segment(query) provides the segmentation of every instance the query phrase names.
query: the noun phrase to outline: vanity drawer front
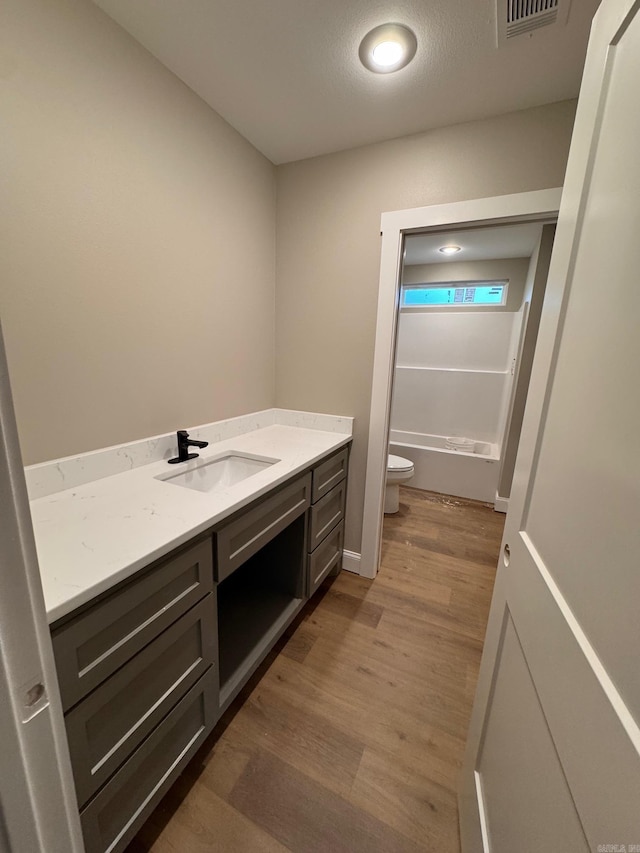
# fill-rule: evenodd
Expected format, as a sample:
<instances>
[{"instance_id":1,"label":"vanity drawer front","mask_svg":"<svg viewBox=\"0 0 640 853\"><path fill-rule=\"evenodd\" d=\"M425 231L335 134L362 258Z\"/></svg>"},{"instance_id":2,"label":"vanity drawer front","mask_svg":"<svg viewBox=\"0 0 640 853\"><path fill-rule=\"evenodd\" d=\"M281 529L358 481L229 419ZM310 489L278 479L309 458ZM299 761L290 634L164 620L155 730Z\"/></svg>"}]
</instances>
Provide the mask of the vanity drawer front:
<instances>
[{"instance_id":1,"label":"vanity drawer front","mask_svg":"<svg viewBox=\"0 0 640 853\"><path fill-rule=\"evenodd\" d=\"M69 709L131 658L202 598L213 589L212 548L210 539L205 539L162 562L101 600L92 607L52 631L53 646L64 710Z\"/></svg>"},{"instance_id":2,"label":"vanity drawer front","mask_svg":"<svg viewBox=\"0 0 640 853\"><path fill-rule=\"evenodd\" d=\"M343 549L344 525L342 521L308 557L308 584L309 596L313 595L323 581L332 571L341 566Z\"/></svg>"},{"instance_id":3,"label":"vanity drawer front","mask_svg":"<svg viewBox=\"0 0 640 853\"><path fill-rule=\"evenodd\" d=\"M347 477L348 458L349 452L347 447L320 464L313 470L312 497L312 503L315 503L332 489L342 480Z\"/></svg>"},{"instance_id":4,"label":"vanity drawer front","mask_svg":"<svg viewBox=\"0 0 640 853\"><path fill-rule=\"evenodd\" d=\"M309 542L308 551L313 551L343 518L345 505L346 491L346 481L343 481L311 507L310 519Z\"/></svg>"},{"instance_id":5,"label":"vanity drawer front","mask_svg":"<svg viewBox=\"0 0 640 853\"><path fill-rule=\"evenodd\" d=\"M311 475L307 474L247 511L220 529L216 535L216 580L220 582L228 576L297 518L306 511L310 503Z\"/></svg>"},{"instance_id":6,"label":"vanity drawer front","mask_svg":"<svg viewBox=\"0 0 640 853\"><path fill-rule=\"evenodd\" d=\"M81 812L81 821L87 853L118 853L123 850L213 728L217 711L217 673L210 669L189 691L178 704L121 768Z\"/></svg>"},{"instance_id":7,"label":"vanity drawer front","mask_svg":"<svg viewBox=\"0 0 640 853\"><path fill-rule=\"evenodd\" d=\"M215 662L217 655L216 598L214 593L209 595L126 664L71 711L65 719L78 800L81 806L115 772L196 681Z\"/></svg>"}]
</instances>

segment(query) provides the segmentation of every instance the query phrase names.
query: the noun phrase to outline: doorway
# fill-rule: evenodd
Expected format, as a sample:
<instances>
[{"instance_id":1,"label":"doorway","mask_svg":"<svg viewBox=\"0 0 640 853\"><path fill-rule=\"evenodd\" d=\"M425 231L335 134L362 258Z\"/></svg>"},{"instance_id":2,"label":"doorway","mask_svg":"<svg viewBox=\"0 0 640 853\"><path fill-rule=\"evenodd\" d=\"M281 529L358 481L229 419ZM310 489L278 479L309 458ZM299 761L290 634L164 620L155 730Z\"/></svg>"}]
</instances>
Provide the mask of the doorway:
<instances>
[{"instance_id":1,"label":"doorway","mask_svg":"<svg viewBox=\"0 0 640 853\"><path fill-rule=\"evenodd\" d=\"M404 243L390 421L389 452L401 473L387 474L385 514L396 508L396 487L389 477L404 481L411 488L489 504L500 513L507 510L514 467L548 273L555 223L533 222L408 235Z\"/></svg>"},{"instance_id":2,"label":"doorway","mask_svg":"<svg viewBox=\"0 0 640 853\"><path fill-rule=\"evenodd\" d=\"M530 241L534 230L538 235L537 249L533 249L530 258L541 254L543 226L556 220L562 190L556 189L389 213L382 216L382 254L365 494L361 575L375 578L380 560L384 494L391 422L391 407L397 348L399 356L406 357L406 352L416 353L409 335L409 344L398 350L398 330L403 309L409 320L406 328L421 326L413 315L423 314L431 325L437 311L417 310L407 303L407 291L414 297L427 270L412 271L410 267L425 267L429 264L407 262L407 258L425 260L413 251L427 240L432 251L450 244L452 235L504 228L524 225ZM473 314L522 314L518 317L501 318L506 349L512 360L506 371L494 372L492 398L499 405L487 407L483 399L482 408L492 410L481 429L491 429L494 441L478 440L481 450L486 450L484 463L493 463L496 487L504 488L511 483L500 481L503 474L508 478L510 465L505 467L506 457L514 457L514 437L519 438L518 420L524 407L522 389L527 373L523 371L528 315L532 314L534 275L529 268L536 265L530 260L524 282L512 288L512 302L508 301L508 287L501 293L502 311L485 312L479 304L469 312L449 312L445 325L457 322L454 315L466 317L465 324ZM407 386L402 393L410 400L412 385L438 382L442 387L442 365L406 364L399 388ZM462 400L469 376L459 369L457 397ZM496 489L497 509L505 510L504 495ZM451 277L448 281L431 281L451 291ZM479 374L474 380L478 399L483 398L482 389L478 390ZM524 299L528 278L531 278L529 300ZM489 326L497 318L489 316L483 322ZM424 435L448 438L436 431ZM477 414L468 406L471 423ZM416 433L416 429L404 429L393 432ZM482 383L493 374L485 372ZM432 407L432 416L442 414ZM391 439L407 438L396 434ZM448 431L441 420L442 432ZM419 331L412 339L420 340ZM547 241L553 237L547 232Z\"/></svg>"}]
</instances>

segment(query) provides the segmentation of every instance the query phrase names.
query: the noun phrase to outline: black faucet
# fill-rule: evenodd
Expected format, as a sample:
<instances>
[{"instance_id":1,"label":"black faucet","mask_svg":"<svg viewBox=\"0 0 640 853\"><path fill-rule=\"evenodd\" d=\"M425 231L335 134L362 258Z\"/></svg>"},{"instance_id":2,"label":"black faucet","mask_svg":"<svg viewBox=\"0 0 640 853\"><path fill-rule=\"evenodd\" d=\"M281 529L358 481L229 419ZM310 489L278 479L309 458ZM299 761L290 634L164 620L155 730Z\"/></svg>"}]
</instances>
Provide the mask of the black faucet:
<instances>
[{"instance_id":1,"label":"black faucet","mask_svg":"<svg viewBox=\"0 0 640 853\"><path fill-rule=\"evenodd\" d=\"M168 460L169 465L188 461L199 456L197 453L189 453L187 449L191 446L200 448L204 448L208 446L208 442L189 439L187 430L179 430L177 433L178 456Z\"/></svg>"}]
</instances>

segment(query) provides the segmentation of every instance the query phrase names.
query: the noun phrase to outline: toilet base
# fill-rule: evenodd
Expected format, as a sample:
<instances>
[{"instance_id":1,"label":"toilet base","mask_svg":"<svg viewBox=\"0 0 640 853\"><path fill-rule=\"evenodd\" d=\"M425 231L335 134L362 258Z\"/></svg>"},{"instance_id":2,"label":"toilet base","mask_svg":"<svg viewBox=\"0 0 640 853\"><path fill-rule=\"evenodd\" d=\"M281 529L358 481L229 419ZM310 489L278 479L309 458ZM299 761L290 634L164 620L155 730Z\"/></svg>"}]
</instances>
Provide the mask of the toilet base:
<instances>
[{"instance_id":1,"label":"toilet base","mask_svg":"<svg viewBox=\"0 0 640 853\"><path fill-rule=\"evenodd\" d=\"M384 514L396 514L399 510L399 485L396 483L392 483L385 486L384 509Z\"/></svg>"}]
</instances>

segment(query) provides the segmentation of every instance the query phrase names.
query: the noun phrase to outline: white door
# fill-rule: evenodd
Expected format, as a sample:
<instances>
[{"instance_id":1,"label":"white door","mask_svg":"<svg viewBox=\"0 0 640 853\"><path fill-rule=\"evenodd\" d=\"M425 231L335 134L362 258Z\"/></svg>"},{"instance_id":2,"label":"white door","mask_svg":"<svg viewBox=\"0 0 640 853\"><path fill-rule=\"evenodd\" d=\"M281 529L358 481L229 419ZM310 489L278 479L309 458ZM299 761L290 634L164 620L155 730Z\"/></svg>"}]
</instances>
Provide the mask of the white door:
<instances>
[{"instance_id":1,"label":"white door","mask_svg":"<svg viewBox=\"0 0 640 853\"><path fill-rule=\"evenodd\" d=\"M0 329L0 853L79 853L83 846L54 663L41 586L2 338Z\"/></svg>"},{"instance_id":2,"label":"white door","mask_svg":"<svg viewBox=\"0 0 640 853\"><path fill-rule=\"evenodd\" d=\"M640 31L639 0L604 0L595 20L581 92L526 413L463 772L460 804L463 853L640 851Z\"/></svg>"}]
</instances>

